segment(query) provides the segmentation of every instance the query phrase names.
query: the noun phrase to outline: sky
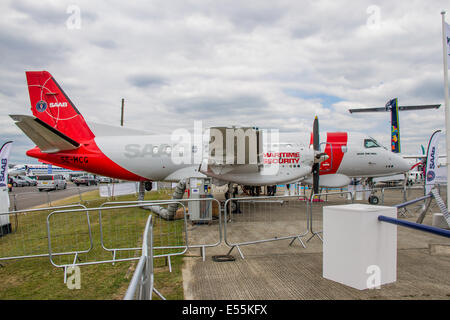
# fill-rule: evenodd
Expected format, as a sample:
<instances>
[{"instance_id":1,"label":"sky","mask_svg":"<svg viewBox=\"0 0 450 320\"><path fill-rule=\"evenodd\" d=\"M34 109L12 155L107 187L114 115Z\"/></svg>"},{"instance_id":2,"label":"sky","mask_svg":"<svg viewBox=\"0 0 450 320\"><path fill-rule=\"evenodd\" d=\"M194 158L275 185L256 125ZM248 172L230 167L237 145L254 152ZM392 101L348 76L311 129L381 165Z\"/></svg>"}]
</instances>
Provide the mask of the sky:
<instances>
[{"instance_id":1,"label":"sky","mask_svg":"<svg viewBox=\"0 0 450 320\"><path fill-rule=\"evenodd\" d=\"M383 107L391 98L399 98L399 105L442 104L439 110L400 112L401 152L417 154L422 144L426 148L430 136L436 129L444 129L444 102L441 10L450 10L449 1L266 1L262 0L230 1L211 0L179 1L50 1L2 0L0 4L0 132L2 141L14 140L10 162L23 163L37 163L24 153L35 145L14 125L8 114L31 114L25 75L25 70L46 70L51 73L88 121L119 125L121 98L125 99L125 127L169 134L179 128L193 129L195 121L201 120L204 126L253 126L269 129L278 129L306 145L315 115L319 117L321 133L335 131L348 131L369 134L387 147L390 143L390 113L349 114L348 109L358 107Z\"/></svg>"}]
</instances>

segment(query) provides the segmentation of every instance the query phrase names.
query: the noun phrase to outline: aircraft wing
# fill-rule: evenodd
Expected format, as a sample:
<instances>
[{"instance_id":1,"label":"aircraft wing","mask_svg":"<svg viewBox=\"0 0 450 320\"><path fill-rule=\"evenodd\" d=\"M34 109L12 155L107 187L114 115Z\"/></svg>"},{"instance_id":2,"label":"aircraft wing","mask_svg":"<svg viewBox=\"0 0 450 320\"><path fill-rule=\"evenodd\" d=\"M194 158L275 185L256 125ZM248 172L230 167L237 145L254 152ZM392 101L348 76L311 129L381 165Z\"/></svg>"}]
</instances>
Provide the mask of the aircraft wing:
<instances>
[{"instance_id":1,"label":"aircraft wing","mask_svg":"<svg viewBox=\"0 0 450 320\"><path fill-rule=\"evenodd\" d=\"M428 156L421 154L423 155L418 154L416 155L402 155L401 154L402 158L407 159L416 159L425 158ZM439 158L446 158L446 155L439 155Z\"/></svg>"},{"instance_id":2,"label":"aircraft wing","mask_svg":"<svg viewBox=\"0 0 450 320\"><path fill-rule=\"evenodd\" d=\"M43 153L53 153L57 152L77 149L80 145L79 143L68 137L56 129L50 126L41 120L33 116L25 115L9 115L14 120L16 125L38 146Z\"/></svg>"},{"instance_id":3,"label":"aircraft wing","mask_svg":"<svg viewBox=\"0 0 450 320\"><path fill-rule=\"evenodd\" d=\"M404 181L405 179L405 175L403 174L397 174L395 175L385 176L373 178L373 180L375 183L380 182L389 182L400 181Z\"/></svg>"},{"instance_id":4,"label":"aircraft wing","mask_svg":"<svg viewBox=\"0 0 450 320\"><path fill-rule=\"evenodd\" d=\"M421 154L423 155L418 154L414 155L413 154L409 155L402 155L401 153L401 157L405 159L417 159L426 158L426 155L425 155Z\"/></svg>"}]
</instances>

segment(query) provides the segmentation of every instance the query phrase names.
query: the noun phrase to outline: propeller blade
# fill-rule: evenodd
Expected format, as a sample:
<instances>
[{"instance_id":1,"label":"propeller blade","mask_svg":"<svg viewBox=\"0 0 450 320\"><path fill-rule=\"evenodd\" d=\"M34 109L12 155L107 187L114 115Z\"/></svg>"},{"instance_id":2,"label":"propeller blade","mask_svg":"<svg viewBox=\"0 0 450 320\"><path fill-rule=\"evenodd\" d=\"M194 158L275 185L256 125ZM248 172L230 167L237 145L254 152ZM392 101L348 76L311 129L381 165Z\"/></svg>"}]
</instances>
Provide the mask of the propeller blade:
<instances>
[{"instance_id":1,"label":"propeller blade","mask_svg":"<svg viewBox=\"0 0 450 320\"><path fill-rule=\"evenodd\" d=\"M313 181L313 193L318 195L319 191L319 178L320 164L319 162L315 160L313 166L312 165ZM318 117L316 116L314 120L313 127L313 147L314 151L319 151L320 146L319 137L319 126ZM320 155L319 158L320 160Z\"/></svg>"},{"instance_id":2,"label":"propeller blade","mask_svg":"<svg viewBox=\"0 0 450 320\"><path fill-rule=\"evenodd\" d=\"M320 165L321 164L317 163L315 164L314 164L312 169L313 175L313 192L314 194L318 194L319 192L319 169Z\"/></svg>"},{"instance_id":3,"label":"propeller blade","mask_svg":"<svg viewBox=\"0 0 450 320\"><path fill-rule=\"evenodd\" d=\"M313 127L313 148L315 151L319 151L319 147L320 142L319 141L319 126L318 117L316 116L314 120Z\"/></svg>"}]
</instances>

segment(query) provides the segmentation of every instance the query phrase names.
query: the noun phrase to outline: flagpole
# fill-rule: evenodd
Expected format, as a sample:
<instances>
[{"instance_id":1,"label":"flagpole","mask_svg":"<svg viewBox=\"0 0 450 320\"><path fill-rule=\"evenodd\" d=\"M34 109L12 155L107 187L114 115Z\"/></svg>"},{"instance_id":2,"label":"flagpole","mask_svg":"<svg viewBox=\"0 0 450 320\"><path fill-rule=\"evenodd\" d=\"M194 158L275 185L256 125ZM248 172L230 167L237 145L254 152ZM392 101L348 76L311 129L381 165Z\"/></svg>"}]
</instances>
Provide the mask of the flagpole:
<instances>
[{"instance_id":1,"label":"flagpole","mask_svg":"<svg viewBox=\"0 0 450 320\"><path fill-rule=\"evenodd\" d=\"M441 13L442 19L443 47L443 51L444 73L444 82L445 104L445 117L446 139L446 145L447 179L447 208L450 208L449 204L450 202L450 186L448 185L448 181L450 178L450 165L449 161L450 157L450 127L448 122L450 117L449 116L449 111L450 105L449 101L448 80L448 60L446 32L445 16L446 12L442 11Z\"/></svg>"}]
</instances>

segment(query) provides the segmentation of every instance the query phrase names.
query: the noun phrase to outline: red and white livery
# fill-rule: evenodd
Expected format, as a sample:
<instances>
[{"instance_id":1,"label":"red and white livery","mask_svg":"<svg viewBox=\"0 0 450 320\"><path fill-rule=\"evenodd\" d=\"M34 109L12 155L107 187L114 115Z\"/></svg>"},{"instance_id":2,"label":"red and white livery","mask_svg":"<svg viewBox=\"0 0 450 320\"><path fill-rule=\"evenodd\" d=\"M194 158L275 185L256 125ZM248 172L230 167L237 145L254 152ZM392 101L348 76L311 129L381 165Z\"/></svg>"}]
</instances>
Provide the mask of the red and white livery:
<instances>
[{"instance_id":1,"label":"red and white livery","mask_svg":"<svg viewBox=\"0 0 450 320\"><path fill-rule=\"evenodd\" d=\"M89 125L73 103L49 72L45 71L26 72L32 115L11 115L20 129L36 144L36 148L26 151L28 156L65 168L131 181L178 181L185 178L210 176L223 183L236 183L244 185L270 185L295 182L301 180L311 184L311 173L315 152L309 147L291 143L263 144L263 164L255 170L247 170L240 165L214 166L207 161L207 141L200 139L193 139L204 145L193 144L191 153L202 152L203 163L175 163L170 155L176 148L169 135L151 135L124 128L101 125ZM406 172L411 168L403 158L387 150L370 137L346 132L326 133L326 139L322 144L327 155L322 160L320 166L320 186L337 187L348 185L352 177L370 177L383 176ZM277 170L273 171L273 164L277 164Z\"/></svg>"}]
</instances>

